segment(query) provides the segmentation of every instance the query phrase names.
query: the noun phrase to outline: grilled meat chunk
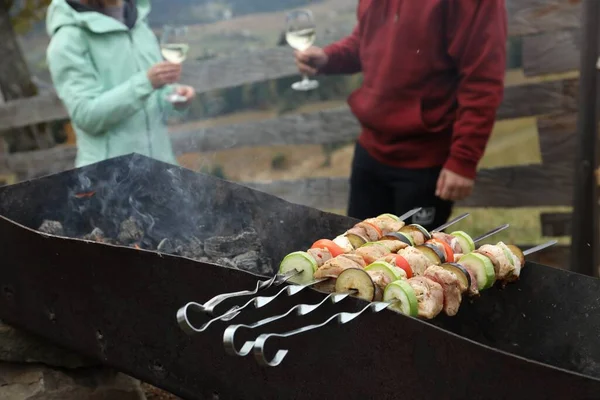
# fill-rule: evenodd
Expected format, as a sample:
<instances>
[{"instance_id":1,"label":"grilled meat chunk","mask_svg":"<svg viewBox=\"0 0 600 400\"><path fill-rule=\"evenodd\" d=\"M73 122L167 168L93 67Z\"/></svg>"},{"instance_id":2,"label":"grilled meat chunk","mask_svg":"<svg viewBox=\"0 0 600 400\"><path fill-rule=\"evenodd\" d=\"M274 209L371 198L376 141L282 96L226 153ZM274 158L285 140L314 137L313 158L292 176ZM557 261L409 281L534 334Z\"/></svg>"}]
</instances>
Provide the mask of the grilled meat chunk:
<instances>
[{"instance_id":1,"label":"grilled meat chunk","mask_svg":"<svg viewBox=\"0 0 600 400\"><path fill-rule=\"evenodd\" d=\"M442 311L444 304L444 295L442 287L440 284L424 276L412 277L407 281L413 289L417 298L418 304L418 315L422 318L431 319L437 316Z\"/></svg>"},{"instance_id":2,"label":"grilled meat chunk","mask_svg":"<svg viewBox=\"0 0 600 400\"><path fill-rule=\"evenodd\" d=\"M367 246L361 247L355 250L355 255L356 254L362 257L367 265L368 265L385 256L391 253L388 247L382 245L375 244Z\"/></svg>"},{"instance_id":3,"label":"grilled meat chunk","mask_svg":"<svg viewBox=\"0 0 600 400\"><path fill-rule=\"evenodd\" d=\"M475 251L489 258L494 266L497 281L508 281L515 278L513 276L515 273L515 267L508 258L506 252L500 246L496 245L485 244Z\"/></svg>"},{"instance_id":4,"label":"grilled meat chunk","mask_svg":"<svg viewBox=\"0 0 600 400\"><path fill-rule=\"evenodd\" d=\"M366 271L370 276L374 283L382 293L391 281L388 275L380 271Z\"/></svg>"},{"instance_id":5,"label":"grilled meat chunk","mask_svg":"<svg viewBox=\"0 0 600 400\"><path fill-rule=\"evenodd\" d=\"M375 227L371 224L364 221L359 223L354 227L357 228L361 228L365 231L366 235L366 236L363 237L367 238L370 242L374 242L377 241L381 238L380 234Z\"/></svg>"},{"instance_id":6,"label":"grilled meat chunk","mask_svg":"<svg viewBox=\"0 0 600 400\"><path fill-rule=\"evenodd\" d=\"M422 232L419 231L415 229L405 233L409 234L412 238L415 246L421 245L425 243L426 239Z\"/></svg>"},{"instance_id":7,"label":"grilled meat chunk","mask_svg":"<svg viewBox=\"0 0 600 400\"><path fill-rule=\"evenodd\" d=\"M462 264L461 264L467 271L469 273L471 284L469 288L467 290L467 295L470 297L479 297L480 293L479 294L478 283L477 278L475 273L473 272L471 268L466 265Z\"/></svg>"},{"instance_id":8,"label":"grilled meat chunk","mask_svg":"<svg viewBox=\"0 0 600 400\"><path fill-rule=\"evenodd\" d=\"M403 257L404 257L411 267L415 276L422 275L430 263L428 258L420 251L414 247L407 247L397 252Z\"/></svg>"},{"instance_id":9,"label":"grilled meat chunk","mask_svg":"<svg viewBox=\"0 0 600 400\"><path fill-rule=\"evenodd\" d=\"M332 259L332 255L328 249L323 249L313 248L315 249L310 249L306 251L316 260L318 268L319 267L320 267L326 262Z\"/></svg>"},{"instance_id":10,"label":"grilled meat chunk","mask_svg":"<svg viewBox=\"0 0 600 400\"><path fill-rule=\"evenodd\" d=\"M384 215L374 218L369 218L364 221L376 226L382 231L383 235L385 235L391 232L397 232L406 224L402 221L399 221L389 216Z\"/></svg>"},{"instance_id":11,"label":"grilled meat chunk","mask_svg":"<svg viewBox=\"0 0 600 400\"><path fill-rule=\"evenodd\" d=\"M455 237L452 235L442 232L434 232L432 235L434 239L436 239L442 241L446 243L451 247L454 254L463 252L462 248Z\"/></svg>"},{"instance_id":12,"label":"grilled meat chunk","mask_svg":"<svg viewBox=\"0 0 600 400\"><path fill-rule=\"evenodd\" d=\"M513 275L506 279L506 282L511 282L515 281L519 279L522 267L520 259L502 242L497 243L504 251L507 257L514 267Z\"/></svg>"},{"instance_id":13,"label":"grilled meat chunk","mask_svg":"<svg viewBox=\"0 0 600 400\"><path fill-rule=\"evenodd\" d=\"M440 284L443 290L444 299L443 306L444 312L449 316L453 316L457 314L461 303L462 298L460 285L457 276L453 273L440 267L440 266L433 265L433 266L428 267L423 276L428 278Z\"/></svg>"},{"instance_id":14,"label":"grilled meat chunk","mask_svg":"<svg viewBox=\"0 0 600 400\"><path fill-rule=\"evenodd\" d=\"M318 268L314 275L314 279L331 278L337 278L342 271L351 268L364 268L366 265L362 257L355 254L342 254L325 262L322 266Z\"/></svg>"},{"instance_id":15,"label":"grilled meat chunk","mask_svg":"<svg viewBox=\"0 0 600 400\"><path fill-rule=\"evenodd\" d=\"M383 244L387 247L389 248L391 253L396 253L400 250L405 248L409 245L399 240L393 239L382 239L379 243Z\"/></svg>"}]
</instances>

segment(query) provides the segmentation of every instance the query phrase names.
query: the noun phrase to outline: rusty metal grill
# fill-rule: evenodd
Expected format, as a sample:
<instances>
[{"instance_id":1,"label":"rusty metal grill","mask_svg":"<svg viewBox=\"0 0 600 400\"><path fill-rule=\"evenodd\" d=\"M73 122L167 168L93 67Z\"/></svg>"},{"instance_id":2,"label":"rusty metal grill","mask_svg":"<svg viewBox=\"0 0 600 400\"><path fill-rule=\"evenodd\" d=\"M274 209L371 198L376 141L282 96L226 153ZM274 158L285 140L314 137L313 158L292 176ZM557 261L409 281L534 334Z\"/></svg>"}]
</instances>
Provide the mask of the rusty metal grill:
<instances>
[{"instance_id":1,"label":"rusty metal grill","mask_svg":"<svg viewBox=\"0 0 600 400\"><path fill-rule=\"evenodd\" d=\"M223 346L223 335L231 325L250 325L266 318L284 314L300 304L324 304L303 316L292 315L251 329L235 329L236 350L265 333L280 333L323 322L338 312L358 313L369 304L350 296L333 304L333 296L308 287L291 296L282 295L259 309L249 307L230 321L219 321L201 333L189 337L177 324L176 312L191 300L205 302L219 294L254 289L258 281L275 275L277 262L290 252L309 247L316 237L333 237L354 225L358 221L293 204L245 187L138 156L131 155L0 189L0 228L3 259L0 268L0 318L17 327L36 334L187 399L399 398L595 398L600 389L600 346L596 343L600 325L600 280L528 262L519 282L503 289L490 289L476 301L463 303L457 316L424 321L406 317L388 310L366 312L347 325L330 325L288 338L272 337L266 341L266 360L271 360L278 348L291 350L278 368L265 368L251 359L228 355ZM166 254L155 250L160 242L194 236L199 240L236 235L251 229L256 233L260 256L271 259L269 274L245 271L243 264L224 267L212 261L199 261L178 253ZM148 241L119 245L81 238L99 227L108 237L118 237L120 224L139 211L155 222L139 217ZM264 289L249 297L226 300L214 309L217 316L257 295L271 297L281 290L298 290L295 286L286 284ZM56 236L36 231L44 221L62 221L65 236ZM189 320L199 327L211 317L195 313ZM96 195L82 198L76 194L92 192Z\"/></svg>"}]
</instances>

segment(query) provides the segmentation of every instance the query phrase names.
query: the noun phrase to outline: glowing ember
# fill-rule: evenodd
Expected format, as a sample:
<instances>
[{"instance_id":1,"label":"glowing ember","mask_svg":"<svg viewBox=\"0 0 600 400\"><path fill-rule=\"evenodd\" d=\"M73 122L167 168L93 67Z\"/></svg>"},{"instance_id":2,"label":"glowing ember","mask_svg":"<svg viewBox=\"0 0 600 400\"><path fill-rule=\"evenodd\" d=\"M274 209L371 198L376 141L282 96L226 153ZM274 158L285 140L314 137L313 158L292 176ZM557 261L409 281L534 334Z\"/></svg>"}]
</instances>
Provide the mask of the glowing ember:
<instances>
[{"instance_id":1,"label":"glowing ember","mask_svg":"<svg viewBox=\"0 0 600 400\"><path fill-rule=\"evenodd\" d=\"M75 194L75 197L79 199L85 198L89 198L95 195L95 191L89 191L91 192L87 192L79 193Z\"/></svg>"}]
</instances>

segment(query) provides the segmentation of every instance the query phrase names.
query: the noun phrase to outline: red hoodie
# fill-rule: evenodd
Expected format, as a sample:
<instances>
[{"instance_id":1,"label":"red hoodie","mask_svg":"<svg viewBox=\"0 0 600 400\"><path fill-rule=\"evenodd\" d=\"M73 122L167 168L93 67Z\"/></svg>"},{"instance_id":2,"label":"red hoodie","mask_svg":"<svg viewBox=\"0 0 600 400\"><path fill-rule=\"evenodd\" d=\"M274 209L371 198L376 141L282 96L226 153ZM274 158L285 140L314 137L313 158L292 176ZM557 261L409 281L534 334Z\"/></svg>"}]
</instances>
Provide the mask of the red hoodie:
<instances>
[{"instance_id":1,"label":"red hoodie","mask_svg":"<svg viewBox=\"0 0 600 400\"><path fill-rule=\"evenodd\" d=\"M507 18L504 0L360 0L358 7L358 23L351 35L325 48L330 61L320 72L330 74L363 72L363 84L348 100L351 109L363 127L359 142L376 159L384 164L404 168L421 168L441 166L468 178L475 178L477 165L483 154L495 120L496 111L502 101L506 58Z\"/></svg>"}]
</instances>

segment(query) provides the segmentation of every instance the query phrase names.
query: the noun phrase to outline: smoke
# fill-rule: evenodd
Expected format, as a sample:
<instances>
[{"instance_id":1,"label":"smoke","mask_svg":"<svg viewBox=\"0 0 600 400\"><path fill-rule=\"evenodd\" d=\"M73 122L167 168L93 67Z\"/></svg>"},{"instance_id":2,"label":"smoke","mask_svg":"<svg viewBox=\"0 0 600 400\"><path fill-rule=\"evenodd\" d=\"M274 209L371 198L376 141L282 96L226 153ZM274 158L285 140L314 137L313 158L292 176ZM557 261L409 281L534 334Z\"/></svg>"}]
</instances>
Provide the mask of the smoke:
<instances>
[{"instance_id":1,"label":"smoke","mask_svg":"<svg viewBox=\"0 0 600 400\"><path fill-rule=\"evenodd\" d=\"M235 234L252 226L250 215L238 207L231 194L225 187L226 183L212 177L135 155L116 158L77 170L68 191L68 206L67 217L63 220L70 235L78 237L87 233L96 228L100 229L109 237L117 237L125 220L134 219L144 232L145 237L154 247L166 238L188 242L193 238L203 240L209 237Z\"/></svg>"}]
</instances>

